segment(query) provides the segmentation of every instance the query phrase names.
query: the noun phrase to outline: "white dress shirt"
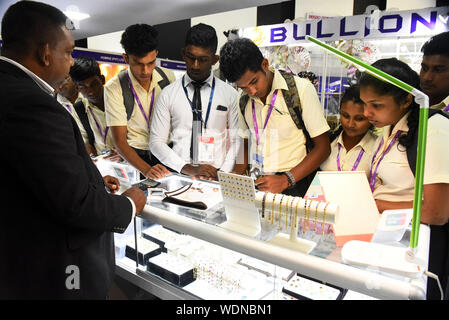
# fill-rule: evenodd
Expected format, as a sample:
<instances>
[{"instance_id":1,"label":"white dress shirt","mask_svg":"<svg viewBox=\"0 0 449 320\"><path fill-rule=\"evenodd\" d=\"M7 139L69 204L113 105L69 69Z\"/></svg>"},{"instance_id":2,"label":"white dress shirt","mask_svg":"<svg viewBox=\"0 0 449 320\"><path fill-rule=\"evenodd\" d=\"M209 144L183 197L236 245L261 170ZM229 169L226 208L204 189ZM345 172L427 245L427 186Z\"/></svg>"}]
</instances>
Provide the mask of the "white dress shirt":
<instances>
[{"instance_id":1,"label":"white dress shirt","mask_svg":"<svg viewBox=\"0 0 449 320\"><path fill-rule=\"evenodd\" d=\"M194 89L191 78L187 74L163 89L156 102L150 133L150 151L165 165L179 172L187 164L191 163L190 154L193 115L191 106L188 100L193 100ZM213 163L209 163L216 168L226 172L232 171L241 144L238 134L238 94L236 90L215 76L215 88L211 105L209 118L205 129L203 123L202 135L205 136L214 137ZM201 89L202 115L203 122L205 121L214 77L212 72ZM173 149L168 146L170 132ZM187 91L188 99L183 87L183 78Z\"/></svg>"}]
</instances>

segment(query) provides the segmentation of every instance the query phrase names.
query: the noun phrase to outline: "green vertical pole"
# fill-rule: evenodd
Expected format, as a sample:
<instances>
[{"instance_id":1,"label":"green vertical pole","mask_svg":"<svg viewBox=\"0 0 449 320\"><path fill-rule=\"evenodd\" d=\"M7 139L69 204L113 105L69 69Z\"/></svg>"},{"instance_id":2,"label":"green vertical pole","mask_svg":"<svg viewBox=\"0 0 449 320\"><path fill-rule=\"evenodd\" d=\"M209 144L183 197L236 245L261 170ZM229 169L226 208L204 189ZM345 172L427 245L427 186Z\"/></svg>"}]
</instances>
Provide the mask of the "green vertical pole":
<instances>
[{"instance_id":1,"label":"green vertical pole","mask_svg":"<svg viewBox=\"0 0 449 320\"><path fill-rule=\"evenodd\" d=\"M416 159L415 184L415 191L414 196L413 209L412 230L410 238L410 248L416 248L418 244L419 233L422 203L423 189L424 172L425 162L427 135L428 119L428 108L424 107L425 108L420 108L419 116L418 139L418 143Z\"/></svg>"}]
</instances>

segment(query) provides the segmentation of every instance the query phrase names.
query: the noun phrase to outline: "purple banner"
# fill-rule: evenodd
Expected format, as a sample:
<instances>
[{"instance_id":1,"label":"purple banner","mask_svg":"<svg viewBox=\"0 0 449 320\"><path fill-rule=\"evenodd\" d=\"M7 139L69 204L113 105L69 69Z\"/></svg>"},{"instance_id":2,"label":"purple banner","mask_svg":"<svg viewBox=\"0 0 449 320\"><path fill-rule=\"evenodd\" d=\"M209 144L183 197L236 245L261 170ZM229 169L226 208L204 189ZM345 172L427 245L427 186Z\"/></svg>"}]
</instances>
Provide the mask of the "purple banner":
<instances>
[{"instance_id":1,"label":"purple banner","mask_svg":"<svg viewBox=\"0 0 449 320\"><path fill-rule=\"evenodd\" d=\"M123 57L119 54L115 54L96 52L87 50L75 49L73 50L72 56L73 58L88 57L94 59L98 62L106 63L119 64L126 64L126 63Z\"/></svg>"},{"instance_id":2,"label":"purple banner","mask_svg":"<svg viewBox=\"0 0 449 320\"><path fill-rule=\"evenodd\" d=\"M160 66L165 68L177 70L186 70L186 66L185 63L173 61L166 61L162 60Z\"/></svg>"}]
</instances>

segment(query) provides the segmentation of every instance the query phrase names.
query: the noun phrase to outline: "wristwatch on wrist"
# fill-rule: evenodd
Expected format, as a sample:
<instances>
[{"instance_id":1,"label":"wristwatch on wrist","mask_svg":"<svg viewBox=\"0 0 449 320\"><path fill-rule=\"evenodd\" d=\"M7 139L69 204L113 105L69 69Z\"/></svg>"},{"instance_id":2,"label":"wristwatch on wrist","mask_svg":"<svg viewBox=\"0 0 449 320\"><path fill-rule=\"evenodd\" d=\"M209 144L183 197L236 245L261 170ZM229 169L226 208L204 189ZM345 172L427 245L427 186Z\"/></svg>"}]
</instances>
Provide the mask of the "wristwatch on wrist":
<instances>
[{"instance_id":1,"label":"wristwatch on wrist","mask_svg":"<svg viewBox=\"0 0 449 320\"><path fill-rule=\"evenodd\" d=\"M287 176L289 187L293 187L296 183L296 181L292 173L288 171L282 173Z\"/></svg>"}]
</instances>

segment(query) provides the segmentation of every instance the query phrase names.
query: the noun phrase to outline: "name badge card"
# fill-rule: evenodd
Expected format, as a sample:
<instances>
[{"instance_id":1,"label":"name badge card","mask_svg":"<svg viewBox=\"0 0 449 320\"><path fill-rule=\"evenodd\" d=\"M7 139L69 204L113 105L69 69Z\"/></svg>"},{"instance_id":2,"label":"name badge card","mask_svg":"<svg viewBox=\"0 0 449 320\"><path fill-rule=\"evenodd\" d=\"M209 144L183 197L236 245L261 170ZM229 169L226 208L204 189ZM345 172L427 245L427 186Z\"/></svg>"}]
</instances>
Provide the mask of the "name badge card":
<instances>
[{"instance_id":1,"label":"name badge card","mask_svg":"<svg viewBox=\"0 0 449 320\"><path fill-rule=\"evenodd\" d=\"M200 163L213 163L214 161L214 137L205 136L202 136L198 137L198 148L199 152L198 159Z\"/></svg>"}]
</instances>

